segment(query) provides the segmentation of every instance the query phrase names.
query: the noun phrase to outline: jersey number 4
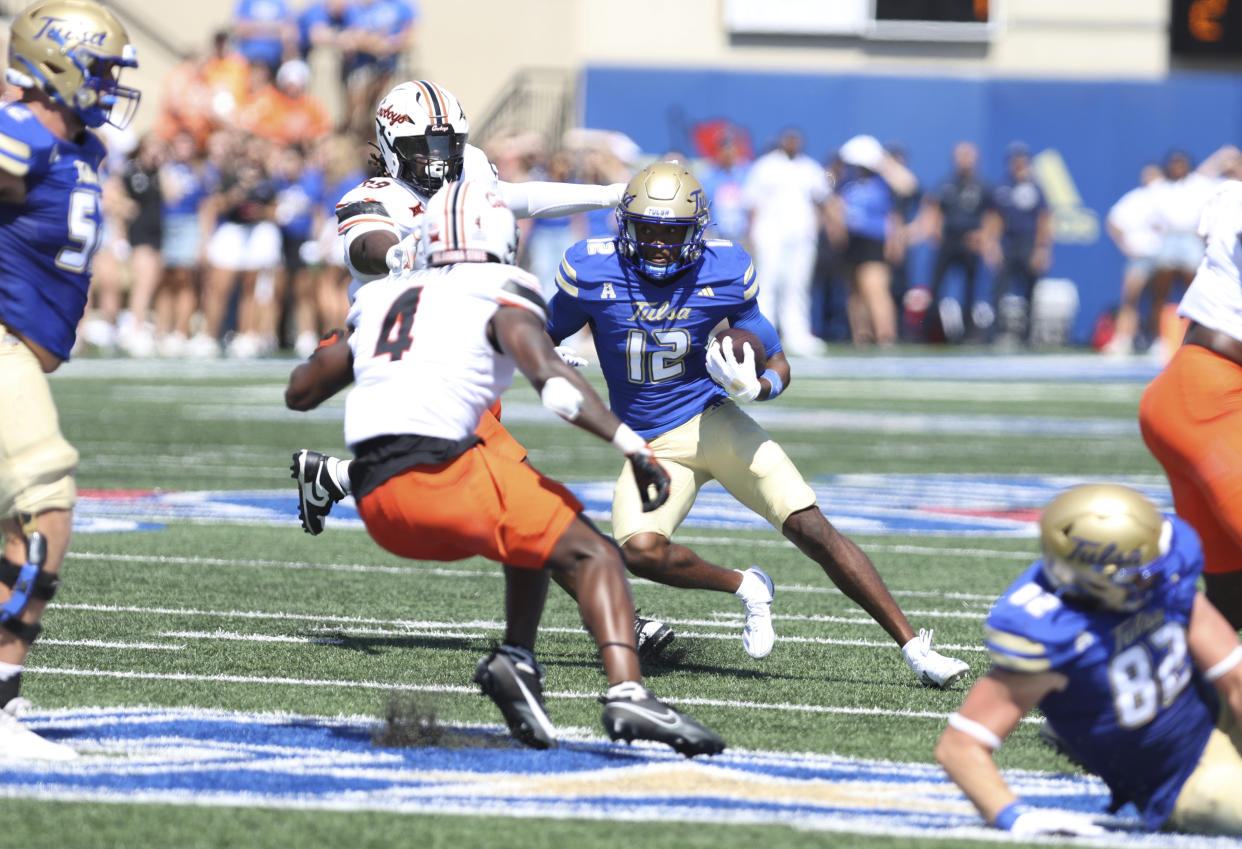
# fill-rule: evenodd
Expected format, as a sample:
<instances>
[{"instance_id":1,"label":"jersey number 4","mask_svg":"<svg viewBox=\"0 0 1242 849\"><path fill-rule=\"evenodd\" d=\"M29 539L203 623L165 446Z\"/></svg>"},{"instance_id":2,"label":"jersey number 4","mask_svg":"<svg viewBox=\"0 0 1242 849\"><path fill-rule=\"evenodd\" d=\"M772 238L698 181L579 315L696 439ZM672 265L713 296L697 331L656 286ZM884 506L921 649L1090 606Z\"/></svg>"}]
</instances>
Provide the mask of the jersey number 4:
<instances>
[{"instance_id":1,"label":"jersey number 4","mask_svg":"<svg viewBox=\"0 0 1242 849\"><path fill-rule=\"evenodd\" d=\"M376 346L374 357L387 355L394 361L400 360L413 344L412 334L415 315L423 287L413 287L403 292L393 303L384 319Z\"/></svg>"}]
</instances>

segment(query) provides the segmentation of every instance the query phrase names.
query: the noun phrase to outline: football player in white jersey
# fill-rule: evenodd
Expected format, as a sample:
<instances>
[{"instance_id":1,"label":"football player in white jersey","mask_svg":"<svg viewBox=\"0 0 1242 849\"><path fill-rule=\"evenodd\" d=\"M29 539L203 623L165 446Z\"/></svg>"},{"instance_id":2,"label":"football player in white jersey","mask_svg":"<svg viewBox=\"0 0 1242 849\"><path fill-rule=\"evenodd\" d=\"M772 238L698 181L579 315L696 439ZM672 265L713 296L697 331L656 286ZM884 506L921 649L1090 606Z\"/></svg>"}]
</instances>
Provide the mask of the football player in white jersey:
<instances>
[{"instance_id":1,"label":"football player in white jersey","mask_svg":"<svg viewBox=\"0 0 1242 849\"><path fill-rule=\"evenodd\" d=\"M417 223L428 200L446 180L482 180L493 182L500 197L517 218L558 216L615 206L626 184L603 186L544 182L496 183L497 170L483 151L467 143L469 127L462 105L449 91L431 81L404 82L389 92L376 108L376 129L379 163L385 175L364 181L342 197L336 208L346 263L353 278L349 289L351 302L363 285L387 276L390 266L409 270L419 263ZM350 494L347 462L305 448L294 454L293 475L299 486L299 512L307 533L319 534L333 503ZM671 629L657 620L637 616L634 625L643 658L654 657L675 638ZM489 412L483 418L484 436L494 441L505 440L516 457L526 453ZM571 364L584 365L586 361L568 353Z\"/></svg>"},{"instance_id":2,"label":"football player in white jersey","mask_svg":"<svg viewBox=\"0 0 1242 849\"><path fill-rule=\"evenodd\" d=\"M534 657L535 632L543 603L547 571L561 575L575 588L582 620L596 641L609 683L602 722L611 739L663 741L687 756L720 752L725 742L691 718L660 702L642 686L635 636L631 628L634 612L619 548L584 518L581 503L563 486L475 433L480 417L497 402L518 369L532 382L546 408L617 447L630 461L645 509L654 509L667 499L669 478L642 438L623 425L582 378L557 355L544 329L548 314L537 279L512 264L518 242L515 220L493 182L449 182L429 200L419 234L426 269L399 271L360 290L347 320L352 335L322 347L292 373L285 399L294 409L310 409L353 381L345 406L345 439L356 456L349 471L359 512L372 538L388 551L414 559L449 561L482 554L506 567L506 609L523 613L508 620L504 644L480 660L474 679L501 709L515 738L538 749L557 745L542 702L543 670Z\"/></svg>"},{"instance_id":3,"label":"football player in white jersey","mask_svg":"<svg viewBox=\"0 0 1242 849\"><path fill-rule=\"evenodd\" d=\"M1206 242L1205 256L1178 307L1178 315L1190 322L1182 345L1143 393L1138 416L1144 441L1168 475L1176 512L1196 529L1202 541L1205 559L1204 578L1207 597L1237 630L1242 626L1242 332L1242 181L1225 181L1201 214L1199 234Z\"/></svg>"},{"instance_id":4,"label":"football player in white jersey","mask_svg":"<svg viewBox=\"0 0 1242 849\"><path fill-rule=\"evenodd\" d=\"M376 137L384 175L366 180L343 196L337 206L338 231L343 237L347 265L352 275L351 299L361 285L388 275L387 253L413 231L415 221L432 195L448 180L497 180L497 170L482 150L467 143L469 127L462 105L449 91L432 82L419 80L402 83L390 91L378 105L376 113ZM497 193L517 218L552 217L612 207L619 202L624 183L606 186L543 182L497 183ZM408 264L414 257L401 256Z\"/></svg>"}]
</instances>

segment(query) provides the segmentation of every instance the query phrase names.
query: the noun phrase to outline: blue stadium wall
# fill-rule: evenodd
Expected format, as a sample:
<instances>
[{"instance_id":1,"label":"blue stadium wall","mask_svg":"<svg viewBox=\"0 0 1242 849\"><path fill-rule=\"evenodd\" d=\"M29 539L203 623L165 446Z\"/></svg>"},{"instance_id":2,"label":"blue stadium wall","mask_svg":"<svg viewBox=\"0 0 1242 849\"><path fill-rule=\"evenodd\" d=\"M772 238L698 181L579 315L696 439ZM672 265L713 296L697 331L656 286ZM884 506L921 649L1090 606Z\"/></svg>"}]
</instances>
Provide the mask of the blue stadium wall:
<instances>
[{"instance_id":1,"label":"blue stadium wall","mask_svg":"<svg viewBox=\"0 0 1242 849\"><path fill-rule=\"evenodd\" d=\"M1051 276L1070 278L1078 288L1081 305L1071 334L1075 343L1087 344L1098 316L1116 305L1123 260L1104 230L1103 219L1113 201L1135 185L1139 167L1175 148L1187 151L1196 162L1222 145L1242 142L1242 78L1224 74L1182 73L1156 81L1040 81L992 78L736 72L591 66L583 72L583 125L624 131L649 155L676 149L693 153L692 129L706 122L726 120L748 129L757 152L764 150L783 127L796 126L805 133L807 153L823 161L852 134L869 133L886 142L901 141L909 152L909 165L928 190L949 174L951 145L964 138L979 144L983 176L995 181L1004 175L1004 149L1012 140L1024 140L1037 158L1038 177L1054 200L1058 236ZM912 256L912 283L927 282L931 251L923 247Z\"/></svg>"}]
</instances>

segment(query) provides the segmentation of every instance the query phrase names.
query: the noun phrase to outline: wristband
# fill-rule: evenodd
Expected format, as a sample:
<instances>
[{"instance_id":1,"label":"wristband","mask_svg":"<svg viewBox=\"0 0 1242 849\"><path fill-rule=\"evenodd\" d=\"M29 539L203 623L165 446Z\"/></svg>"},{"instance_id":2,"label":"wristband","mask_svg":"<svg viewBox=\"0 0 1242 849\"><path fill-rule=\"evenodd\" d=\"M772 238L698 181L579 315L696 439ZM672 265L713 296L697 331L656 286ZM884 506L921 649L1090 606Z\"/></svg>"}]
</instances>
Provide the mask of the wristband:
<instances>
[{"instance_id":1,"label":"wristband","mask_svg":"<svg viewBox=\"0 0 1242 849\"><path fill-rule=\"evenodd\" d=\"M1007 831L1011 830L1015 822L1022 814L1027 813L1030 809L1027 805L1020 800L1015 800L1000 811L996 816L993 824L996 828Z\"/></svg>"},{"instance_id":2,"label":"wristband","mask_svg":"<svg viewBox=\"0 0 1242 849\"><path fill-rule=\"evenodd\" d=\"M767 379L770 384L770 390L768 395L765 400L771 400L780 395L784 388L784 384L780 377L773 369L769 368L764 371L760 377L762 379Z\"/></svg>"},{"instance_id":3,"label":"wristband","mask_svg":"<svg viewBox=\"0 0 1242 849\"><path fill-rule=\"evenodd\" d=\"M1240 663L1242 663L1242 646L1236 646L1233 651L1222 660L1204 672L1204 677L1210 682L1214 682L1229 672Z\"/></svg>"},{"instance_id":4,"label":"wristband","mask_svg":"<svg viewBox=\"0 0 1242 849\"><path fill-rule=\"evenodd\" d=\"M647 447L646 441L629 427L626 423L621 423L611 441L612 445L624 455L628 456Z\"/></svg>"},{"instance_id":5,"label":"wristband","mask_svg":"<svg viewBox=\"0 0 1242 849\"><path fill-rule=\"evenodd\" d=\"M957 712L953 712L948 718L948 725L953 728L966 734L986 746L993 751L999 750L1003 742L1000 737L982 724L963 716Z\"/></svg>"}]
</instances>

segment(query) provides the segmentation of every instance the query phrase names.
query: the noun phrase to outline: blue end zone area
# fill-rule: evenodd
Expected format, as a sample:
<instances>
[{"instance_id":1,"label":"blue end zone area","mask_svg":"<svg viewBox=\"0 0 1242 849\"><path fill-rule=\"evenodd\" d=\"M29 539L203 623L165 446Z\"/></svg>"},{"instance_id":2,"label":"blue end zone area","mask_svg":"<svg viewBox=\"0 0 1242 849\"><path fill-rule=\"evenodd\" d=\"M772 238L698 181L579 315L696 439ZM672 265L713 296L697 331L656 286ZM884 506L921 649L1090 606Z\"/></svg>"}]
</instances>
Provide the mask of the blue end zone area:
<instances>
[{"instance_id":1,"label":"blue end zone area","mask_svg":"<svg viewBox=\"0 0 1242 849\"><path fill-rule=\"evenodd\" d=\"M825 514L846 535L953 535L1034 537L1039 509L1066 487L1082 481L1076 478L1051 476L887 475L853 474L826 477L809 481ZM80 497L74 518L74 531L156 529L166 521L207 522L218 524L298 525L296 492L292 488L277 491L121 492L93 491ZM714 481L702 490L683 527L740 530L767 530L768 524L740 504ZM594 520L609 521L614 480L566 482ZM1113 478L1144 493L1163 509L1172 509L1169 491L1163 476ZM351 498L335 505L326 523L332 529L363 527Z\"/></svg>"},{"instance_id":2,"label":"blue end zone area","mask_svg":"<svg viewBox=\"0 0 1242 849\"><path fill-rule=\"evenodd\" d=\"M7 763L0 767L0 797L159 804L238 805L317 810L381 810L386 812L657 821L781 824L816 830L962 839L998 839L937 767L812 754L728 751L719 756L686 760L664 747L633 747L609 743L582 733L562 736L561 748L541 753L522 748L493 727L456 729L489 745L463 748L384 748L372 746L373 721L183 709L99 708L41 713L24 721L39 733L77 749L81 757L68 763ZM1136 817L1104 815L1109 794L1096 778L1015 771L1005 773L1013 788L1032 804L1089 812L1120 831L1092 846L1136 846L1237 847L1233 840L1134 833Z\"/></svg>"}]
</instances>

